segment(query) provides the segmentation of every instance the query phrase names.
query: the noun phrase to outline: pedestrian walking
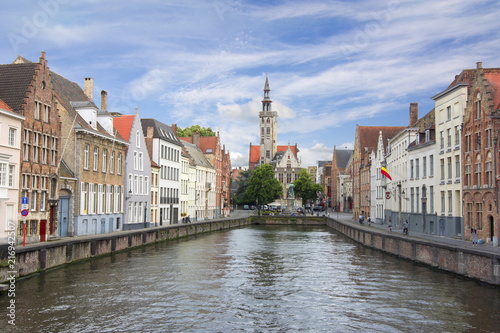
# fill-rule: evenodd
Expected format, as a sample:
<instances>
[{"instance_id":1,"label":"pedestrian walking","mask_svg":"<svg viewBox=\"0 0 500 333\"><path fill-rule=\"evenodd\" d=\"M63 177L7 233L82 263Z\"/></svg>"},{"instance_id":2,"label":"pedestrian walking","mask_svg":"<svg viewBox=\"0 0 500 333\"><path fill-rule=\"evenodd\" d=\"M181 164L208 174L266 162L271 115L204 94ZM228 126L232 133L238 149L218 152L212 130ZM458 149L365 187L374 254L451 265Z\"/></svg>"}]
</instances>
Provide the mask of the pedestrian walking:
<instances>
[{"instance_id":1,"label":"pedestrian walking","mask_svg":"<svg viewBox=\"0 0 500 333\"><path fill-rule=\"evenodd\" d=\"M363 224L364 218L362 214L360 214L359 217L359 223L362 224Z\"/></svg>"},{"instance_id":2,"label":"pedestrian walking","mask_svg":"<svg viewBox=\"0 0 500 333\"><path fill-rule=\"evenodd\" d=\"M389 218L388 227L388 231L391 232L392 232L392 220L393 219Z\"/></svg>"},{"instance_id":3,"label":"pedestrian walking","mask_svg":"<svg viewBox=\"0 0 500 333\"><path fill-rule=\"evenodd\" d=\"M372 217L368 216L367 221L368 226L371 226L371 218Z\"/></svg>"},{"instance_id":4,"label":"pedestrian walking","mask_svg":"<svg viewBox=\"0 0 500 333\"><path fill-rule=\"evenodd\" d=\"M409 227L409 225L408 220L405 220L404 224L403 222L403 233L404 235L408 235Z\"/></svg>"}]
</instances>

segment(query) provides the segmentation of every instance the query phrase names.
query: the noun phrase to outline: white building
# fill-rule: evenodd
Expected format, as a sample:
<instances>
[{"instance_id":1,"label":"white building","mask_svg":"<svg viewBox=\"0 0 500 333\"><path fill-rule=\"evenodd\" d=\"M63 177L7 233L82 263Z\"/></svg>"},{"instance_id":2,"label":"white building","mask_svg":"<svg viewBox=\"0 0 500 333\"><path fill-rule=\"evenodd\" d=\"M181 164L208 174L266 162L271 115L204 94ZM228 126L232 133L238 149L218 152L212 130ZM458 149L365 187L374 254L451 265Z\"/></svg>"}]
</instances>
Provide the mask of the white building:
<instances>
[{"instance_id":1,"label":"white building","mask_svg":"<svg viewBox=\"0 0 500 333\"><path fill-rule=\"evenodd\" d=\"M16 113L6 104L0 99L0 244L10 243L11 244L16 243L17 218L19 203L19 185L20 163L21 132L22 122L24 117Z\"/></svg>"},{"instance_id":2,"label":"white building","mask_svg":"<svg viewBox=\"0 0 500 333\"><path fill-rule=\"evenodd\" d=\"M146 139L151 160L155 162L160 168L158 184L159 192L159 201L158 205L159 213L159 225L172 224L178 224L180 217L180 203L181 183L180 179L181 161L181 150L182 146L180 141L170 126L164 124L154 119L141 119L142 129Z\"/></svg>"},{"instance_id":3,"label":"white building","mask_svg":"<svg viewBox=\"0 0 500 333\"><path fill-rule=\"evenodd\" d=\"M437 144L435 146L435 155L438 159L436 167L436 172L439 183L439 192L437 193L436 210L438 217L438 234L442 236L447 236L452 237L462 235L463 225L461 167L461 142L460 142L464 111L467 101L467 96L469 80L468 70L464 70L447 89L446 89L431 98L435 101L436 133Z\"/></svg>"},{"instance_id":4,"label":"white building","mask_svg":"<svg viewBox=\"0 0 500 333\"><path fill-rule=\"evenodd\" d=\"M185 141L181 141L190 156L191 160L190 165L194 167L195 174L194 189L194 199L192 196L190 202L194 202L194 206L191 207L190 213L194 213L194 219L191 216L191 220L200 220L212 219L216 217L216 194L214 190L215 187L216 171L202 151L194 144ZM192 185L192 180L189 181Z\"/></svg>"}]
</instances>

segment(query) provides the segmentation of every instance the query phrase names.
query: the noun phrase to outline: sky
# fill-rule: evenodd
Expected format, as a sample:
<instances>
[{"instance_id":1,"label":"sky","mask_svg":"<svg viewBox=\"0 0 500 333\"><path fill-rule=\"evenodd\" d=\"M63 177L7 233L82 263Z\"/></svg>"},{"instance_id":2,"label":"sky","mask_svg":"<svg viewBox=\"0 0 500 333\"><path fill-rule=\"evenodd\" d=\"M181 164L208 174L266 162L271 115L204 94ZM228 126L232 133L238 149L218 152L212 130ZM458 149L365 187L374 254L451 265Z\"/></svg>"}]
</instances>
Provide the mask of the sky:
<instances>
[{"instance_id":1,"label":"sky","mask_svg":"<svg viewBox=\"0 0 500 333\"><path fill-rule=\"evenodd\" d=\"M357 126L408 126L410 102L419 103L419 117L425 116L435 106L431 97L444 90L463 69L475 68L478 61L483 62L483 68L500 67L500 23L500 3L495 0L394 0L316 1L284 0L280 1L234 0L27 0L3 2L0 24L0 64L10 63L19 55L37 62L41 51L45 52L51 70L82 86L85 77L94 77L96 98L102 89L108 92L108 110L131 115L137 107L141 118L154 118L168 125L175 124L181 128L198 125L218 131L223 145L230 153L233 167L248 166L249 143L259 144L259 115L266 75L269 79L273 109L278 112L278 145L298 145L302 168L332 159L333 149L352 149Z\"/></svg>"}]
</instances>

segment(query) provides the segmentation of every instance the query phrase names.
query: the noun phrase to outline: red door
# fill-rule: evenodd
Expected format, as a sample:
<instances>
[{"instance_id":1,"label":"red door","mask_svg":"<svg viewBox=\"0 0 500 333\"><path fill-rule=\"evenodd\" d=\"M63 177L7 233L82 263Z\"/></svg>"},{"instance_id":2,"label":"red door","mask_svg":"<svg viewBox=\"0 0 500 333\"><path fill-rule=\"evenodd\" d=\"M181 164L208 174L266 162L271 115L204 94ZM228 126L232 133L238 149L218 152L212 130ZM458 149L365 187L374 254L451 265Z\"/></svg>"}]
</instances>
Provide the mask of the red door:
<instances>
[{"instance_id":1,"label":"red door","mask_svg":"<svg viewBox=\"0 0 500 333\"><path fill-rule=\"evenodd\" d=\"M40 220L40 240L41 242L45 242L46 240L46 236L47 220Z\"/></svg>"}]
</instances>

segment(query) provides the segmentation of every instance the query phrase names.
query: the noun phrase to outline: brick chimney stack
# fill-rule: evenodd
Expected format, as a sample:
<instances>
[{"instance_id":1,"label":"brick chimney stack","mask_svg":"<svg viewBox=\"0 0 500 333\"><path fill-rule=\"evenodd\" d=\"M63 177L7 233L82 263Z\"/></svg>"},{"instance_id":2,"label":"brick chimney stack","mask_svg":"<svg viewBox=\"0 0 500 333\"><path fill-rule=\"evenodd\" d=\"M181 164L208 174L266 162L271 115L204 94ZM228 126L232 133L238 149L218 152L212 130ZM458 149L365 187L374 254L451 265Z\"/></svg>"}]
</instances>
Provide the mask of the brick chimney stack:
<instances>
[{"instance_id":1,"label":"brick chimney stack","mask_svg":"<svg viewBox=\"0 0 500 333\"><path fill-rule=\"evenodd\" d=\"M409 114L409 126L411 126L415 124L418 120L418 103L410 103Z\"/></svg>"},{"instance_id":2,"label":"brick chimney stack","mask_svg":"<svg viewBox=\"0 0 500 333\"><path fill-rule=\"evenodd\" d=\"M172 130L177 137L177 125L176 124L172 124L171 126Z\"/></svg>"},{"instance_id":3,"label":"brick chimney stack","mask_svg":"<svg viewBox=\"0 0 500 333\"><path fill-rule=\"evenodd\" d=\"M107 110L108 99L108 95L106 91L104 90L102 90L101 93L101 110Z\"/></svg>"},{"instance_id":4,"label":"brick chimney stack","mask_svg":"<svg viewBox=\"0 0 500 333\"><path fill-rule=\"evenodd\" d=\"M192 143L196 145L199 149L200 147L200 134L197 130L196 132L192 134Z\"/></svg>"},{"instance_id":5,"label":"brick chimney stack","mask_svg":"<svg viewBox=\"0 0 500 333\"><path fill-rule=\"evenodd\" d=\"M84 78L84 92L87 97L93 102L94 98L93 100L94 79L93 78L87 77L88 78Z\"/></svg>"}]
</instances>

